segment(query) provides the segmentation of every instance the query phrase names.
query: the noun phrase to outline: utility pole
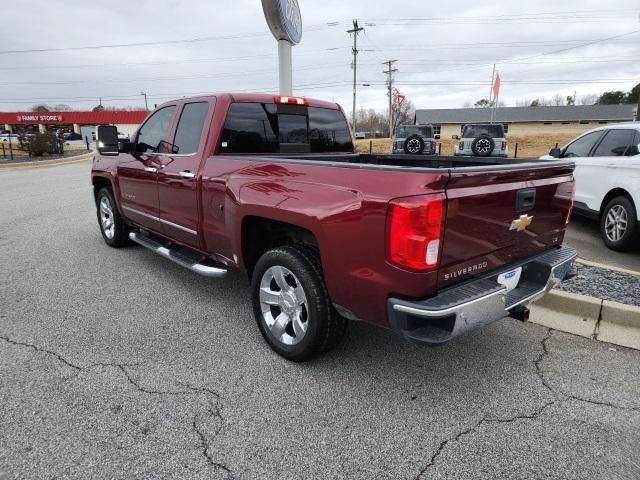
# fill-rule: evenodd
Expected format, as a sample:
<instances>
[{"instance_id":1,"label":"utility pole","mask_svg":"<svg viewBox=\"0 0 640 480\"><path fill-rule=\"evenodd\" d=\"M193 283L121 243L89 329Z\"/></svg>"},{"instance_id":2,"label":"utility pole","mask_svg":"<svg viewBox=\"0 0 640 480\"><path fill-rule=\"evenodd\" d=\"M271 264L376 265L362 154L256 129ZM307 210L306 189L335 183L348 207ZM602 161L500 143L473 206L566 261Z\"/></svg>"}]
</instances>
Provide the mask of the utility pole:
<instances>
[{"instance_id":1,"label":"utility pole","mask_svg":"<svg viewBox=\"0 0 640 480\"><path fill-rule=\"evenodd\" d=\"M147 94L145 92L141 92L141 95L144 96L145 102L145 107L146 111L149 111L148 107L147 98Z\"/></svg>"},{"instance_id":2,"label":"utility pole","mask_svg":"<svg viewBox=\"0 0 640 480\"><path fill-rule=\"evenodd\" d=\"M356 93L357 71L357 56L358 52L357 45L357 38L359 33L365 29L363 27L359 27L357 19L353 19L353 28L346 32L353 35L353 45L352 50L353 58L352 62L353 74L353 85L352 126L354 133L356 130Z\"/></svg>"},{"instance_id":3,"label":"utility pole","mask_svg":"<svg viewBox=\"0 0 640 480\"><path fill-rule=\"evenodd\" d=\"M387 65L387 70L383 71L383 73L387 74L387 80L389 103L389 137L391 138L393 135L393 111L392 107L393 95L393 73L399 71L391 66L398 60L389 60L383 63L383 65Z\"/></svg>"}]
</instances>

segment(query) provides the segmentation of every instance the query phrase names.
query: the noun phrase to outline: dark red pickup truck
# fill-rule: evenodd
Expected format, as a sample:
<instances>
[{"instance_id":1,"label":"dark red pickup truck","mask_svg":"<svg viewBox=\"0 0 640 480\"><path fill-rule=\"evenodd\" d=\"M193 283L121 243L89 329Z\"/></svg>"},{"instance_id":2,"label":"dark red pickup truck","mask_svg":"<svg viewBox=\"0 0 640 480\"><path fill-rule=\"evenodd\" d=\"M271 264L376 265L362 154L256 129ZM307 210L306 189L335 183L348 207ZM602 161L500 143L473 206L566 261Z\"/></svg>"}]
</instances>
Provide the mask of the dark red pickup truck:
<instances>
[{"instance_id":1,"label":"dark red pickup truck","mask_svg":"<svg viewBox=\"0 0 640 480\"><path fill-rule=\"evenodd\" d=\"M303 360L328 350L343 337L348 320L362 320L394 329L407 339L426 344L440 344L472 329L509 315L523 320L528 314L527 304L573 273L574 250L561 246L574 198L573 163L565 161L357 154L343 110L336 104L308 99L256 94L221 94L166 102L151 113L129 142L118 142L116 127L100 127L92 177L99 224L106 244L118 248L132 240L199 274L222 278L229 269L244 269L250 277L255 317L265 339L276 352L292 360Z\"/></svg>"}]
</instances>

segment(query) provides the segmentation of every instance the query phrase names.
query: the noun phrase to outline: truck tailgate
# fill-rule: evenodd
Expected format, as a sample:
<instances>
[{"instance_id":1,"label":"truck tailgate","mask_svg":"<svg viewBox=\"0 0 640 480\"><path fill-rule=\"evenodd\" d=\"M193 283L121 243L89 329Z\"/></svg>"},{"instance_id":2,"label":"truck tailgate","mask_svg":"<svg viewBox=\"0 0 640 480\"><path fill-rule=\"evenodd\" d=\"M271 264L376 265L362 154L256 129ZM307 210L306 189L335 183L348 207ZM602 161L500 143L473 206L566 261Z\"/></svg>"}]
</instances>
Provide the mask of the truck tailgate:
<instances>
[{"instance_id":1,"label":"truck tailgate","mask_svg":"<svg viewBox=\"0 0 640 480\"><path fill-rule=\"evenodd\" d=\"M572 206L573 175L574 164L568 163L545 164L541 162L517 165L503 165L499 167L460 168L451 170L450 179L446 187L447 205L443 247L437 284L441 288L483 274L551 248L562 243L568 215Z\"/></svg>"}]
</instances>

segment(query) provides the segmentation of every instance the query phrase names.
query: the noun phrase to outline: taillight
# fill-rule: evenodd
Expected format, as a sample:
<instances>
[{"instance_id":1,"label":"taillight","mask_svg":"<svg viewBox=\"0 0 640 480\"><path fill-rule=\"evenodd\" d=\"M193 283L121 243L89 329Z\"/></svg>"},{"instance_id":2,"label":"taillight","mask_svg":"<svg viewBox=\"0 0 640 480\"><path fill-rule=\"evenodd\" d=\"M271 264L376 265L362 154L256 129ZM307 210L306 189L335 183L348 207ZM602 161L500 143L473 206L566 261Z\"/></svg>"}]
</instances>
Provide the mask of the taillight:
<instances>
[{"instance_id":1,"label":"taillight","mask_svg":"<svg viewBox=\"0 0 640 480\"><path fill-rule=\"evenodd\" d=\"M274 97L275 103L288 104L299 105L303 105L308 106L308 101L304 98L298 97L280 96L276 96Z\"/></svg>"},{"instance_id":2,"label":"taillight","mask_svg":"<svg viewBox=\"0 0 640 480\"><path fill-rule=\"evenodd\" d=\"M390 202L388 211L387 228L387 257L389 261L397 266L411 270L423 272L433 270L438 267L444 220L444 194L432 194L395 199Z\"/></svg>"},{"instance_id":3,"label":"taillight","mask_svg":"<svg viewBox=\"0 0 640 480\"><path fill-rule=\"evenodd\" d=\"M436 150L436 143L437 142L433 141L431 143L431 150L434 151Z\"/></svg>"},{"instance_id":4,"label":"taillight","mask_svg":"<svg viewBox=\"0 0 640 480\"><path fill-rule=\"evenodd\" d=\"M458 149L459 147L459 150L464 150L464 143L465 142L461 141L459 143Z\"/></svg>"},{"instance_id":5,"label":"taillight","mask_svg":"<svg viewBox=\"0 0 640 480\"><path fill-rule=\"evenodd\" d=\"M507 143L506 141L502 141L501 146L501 150L505 151L507 147Z\"/></svg>"}]
</instances>

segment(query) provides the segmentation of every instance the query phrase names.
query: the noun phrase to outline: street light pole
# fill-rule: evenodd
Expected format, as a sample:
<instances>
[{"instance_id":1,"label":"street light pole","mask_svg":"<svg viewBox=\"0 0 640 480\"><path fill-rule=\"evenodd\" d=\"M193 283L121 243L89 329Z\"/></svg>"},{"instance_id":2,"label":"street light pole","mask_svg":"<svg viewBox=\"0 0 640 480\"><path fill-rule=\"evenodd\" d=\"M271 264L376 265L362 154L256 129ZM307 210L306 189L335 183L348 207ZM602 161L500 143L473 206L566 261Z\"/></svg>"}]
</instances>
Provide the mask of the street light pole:
<instances>
[{"instance_id":1,"label":"street light pole","mask_svg":"<svg viewBox=\"0 0 640 480\"><path fill-rule=\"evenodd\" d=\"M145 107L146 111L149 111L148 107L147 98L147 94L145 92L141 92L141 95L144 96L145 103Z\"/></svg>"}]
</instances>

